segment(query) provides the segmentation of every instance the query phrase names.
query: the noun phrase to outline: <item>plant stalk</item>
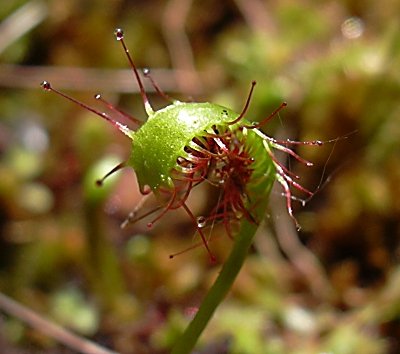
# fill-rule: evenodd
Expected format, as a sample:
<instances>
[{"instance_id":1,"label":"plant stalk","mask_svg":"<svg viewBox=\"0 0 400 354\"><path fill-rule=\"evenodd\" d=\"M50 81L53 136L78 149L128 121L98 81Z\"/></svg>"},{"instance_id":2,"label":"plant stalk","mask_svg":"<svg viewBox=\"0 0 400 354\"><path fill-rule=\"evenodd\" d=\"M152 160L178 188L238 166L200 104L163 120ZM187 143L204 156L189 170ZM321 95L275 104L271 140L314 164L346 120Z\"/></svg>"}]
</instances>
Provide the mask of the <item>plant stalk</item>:
<instances>
[{"instance_id":1,"label":"plant stalk","mask_svg":"<svg viewBox=\"0 0 400 354\"><path fill-rule=\"evenodd\" d=\"M243 265L258 227L257 223L252 223L244 218L241 223L240 230L235 239L232 250L220 273L215 282L206 295L199 309L194 318L172 349L171 354L187 354L191 353L200 336L212 317L216 309L223 300L232 286L239 272ZM256 220L261 220L265 214L269 196L273 181L268 180L256 186L255 192L261 192L265 197L254 209Z\"/></svg>"}]
</instances>

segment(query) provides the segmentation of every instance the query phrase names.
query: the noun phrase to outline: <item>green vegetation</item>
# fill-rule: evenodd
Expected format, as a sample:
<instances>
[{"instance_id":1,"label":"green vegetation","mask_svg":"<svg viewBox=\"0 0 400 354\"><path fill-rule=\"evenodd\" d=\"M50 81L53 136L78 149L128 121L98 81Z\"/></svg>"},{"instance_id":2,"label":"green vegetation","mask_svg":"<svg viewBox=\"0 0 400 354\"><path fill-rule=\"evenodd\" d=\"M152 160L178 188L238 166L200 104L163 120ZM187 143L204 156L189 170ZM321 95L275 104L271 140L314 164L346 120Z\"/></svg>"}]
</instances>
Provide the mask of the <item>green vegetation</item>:
<instances>
[{"instance_id":1,"label":"green vegetation","mask_svg":"<svg viewBox=\"0 0 400 354\"><path fill-rule=\"evenodd\" d=\"M169 353L222 268L220 264L211 264L202 246L170 259L170 255L195 245L193 225L184 212L170 212L149 231L145 220L122 230L118 227L141 198L133 172L126 169L99 189L93 183L112 165L129 157L130 140L90 113L42 91L39 85L46 78L56 87L102 109L92 97L97 92L139 119L146 118L133 76L127 68L126 59L113 36L114 27L121 26L129 36L127 42L139 67L148 66L159 84L168 94L179 99L212 102L241 111L251 80L258 80L246 118L256 121L266 117L285 100L289 106L262 130L278 139L327 140L355 132L348 139L321 146L299 146L297 152L315 164L309 168L290 160L290 167L308 189L321 188L305 206L294 202L294 212L303 229L297 234L286 211L280 189L274 190L265 224L257 232L250 253L232 289L204 332L197 347L199 353L267 354L352 353L397 353L400 349L399 331L400 301L399 273L400 216L400 70L400 5L390 1L364 3L353 1L279 1L192 2L183 0L135 2L98 0L90 2L16 1L0 8L0 185L0 292L60 325L120 353ZM46 333L31 329L15 316L4 315L0 322L0 344L9 353L72 352ZM234 242L224 235L224 225L215 225L210 248L222 264L227 258ZM189 204L198 216L207 211L214 196L205 189L195 190ZM12 14L25 5L36 7L43 17L35 23L35 12L28 8L29 20L15 22ZM33 24L31 29L2 48L2 40L18 33L18 23ZM166 103L155 94L149 98L157 109ZM180 32L180 21L184 21L185 32ZM151 199L146 208L156 206Z\"/></svg>"}]
</instances>

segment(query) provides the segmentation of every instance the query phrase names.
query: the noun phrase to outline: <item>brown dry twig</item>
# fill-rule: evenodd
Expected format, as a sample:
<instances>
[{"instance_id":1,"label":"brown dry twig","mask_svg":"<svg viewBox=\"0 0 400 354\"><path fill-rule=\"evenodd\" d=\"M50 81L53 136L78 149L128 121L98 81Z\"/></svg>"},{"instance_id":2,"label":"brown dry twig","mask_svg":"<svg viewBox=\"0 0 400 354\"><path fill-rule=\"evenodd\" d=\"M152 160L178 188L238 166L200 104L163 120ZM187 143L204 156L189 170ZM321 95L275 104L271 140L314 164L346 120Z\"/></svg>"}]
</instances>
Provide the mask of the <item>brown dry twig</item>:
<instances>
[{"instance_id":1,"label":"brown dry twig","mask_svg":"<svg viewBox=\"0 0 400 354\"><path fill-rule=\"evenodd\" d=\"M63 344L81 353L88 354L116 354L118 353L100 346L88 340L73 333L43 317L26 307L18 303L0 292L0 310L12 316L16 317L30 326Z\"/></svg>"},{"instance_id":2,"label":"brown dry twig","mask_svg":"<svg viewBox=\"0 0 400 354\"><path fill-rule=\"evenodd\" d=\"M131 73L131 69L98 69L74 67L29 66L11 65L4 64L0 66L0 86L10 88L28 88L39 89L39 83L43 81L43 78L51 82L57 83L57 88L65 90L100 92L131 93L139 92L136 86L132 84ZM155 69L151 72L157 79L158 83L167 91L177 91L177 85L174 79L174 74L171 70ZM146 90L152 91L153 87L150 85L146 85Z\"/></svg>"}]
</instances>

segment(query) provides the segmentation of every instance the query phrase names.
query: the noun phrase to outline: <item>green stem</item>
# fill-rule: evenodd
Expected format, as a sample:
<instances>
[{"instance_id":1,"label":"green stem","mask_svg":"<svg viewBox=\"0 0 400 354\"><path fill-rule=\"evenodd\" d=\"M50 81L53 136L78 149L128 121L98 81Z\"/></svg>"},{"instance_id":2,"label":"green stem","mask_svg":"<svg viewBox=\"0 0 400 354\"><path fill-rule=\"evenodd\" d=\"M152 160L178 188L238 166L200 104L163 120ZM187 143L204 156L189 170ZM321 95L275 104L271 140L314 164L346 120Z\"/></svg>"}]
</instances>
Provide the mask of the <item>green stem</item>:
<instances>
[{"instance_id":1,"label":"green stem","mask_svg":"<svg viewBox=\"0 0 400 354\"><path fill-rule=\"evenodd\" d=\"M244 262L258 226L245 220L242 223L240 232L235 239L234 245L231 253L224 265L218 277L204 299L194 319L189 325L172 350L171 354L183 354L190 353L204 329L207 325L217 307L225 297L232 285Z\"/></svg>"},{"instance_id":2,"label":"green stem","mask_svg":"<svg viewBox=\"0 0 400 354\"><path fill-rule=\"evenodd\" d=\"M232 286L239 272L243 265L254 238L258 225L254 223L250 223L247 219L243 218L238 235L235 237L235 241L231 252L218 277L204 299L196 315L173 348L171 354L187 354L191 352L214 313L218 306L223 300ZM268 199L274 180L273 178L267 178L262 183L252 186L250 193L254 196L264 196L259 199L256 205L252 204L250 207L256 220L262 220L265 214L268 202Z\"/></svg>"},{"instance_id":3,"label":"green stem","mask_svg":"<svg viewBox=\"0 0 400 354\"><path fill-rule=\"evenodd\" d=\"M196 315L172 349L171 354L187 354L191 353L199 338L205 328L213 315L216 309L223 300L232 286L240 270L243 265L258 227L257 223L251 223L244 217L241 222L239 234L235 236L234 244L230 254L214 284L206 295ZM253 177L259 183L248 183L247 188L247 194L250 202L248 208L251 212L255 220L263 220L267 208L269 196L276 176L275 169L272 161L265 152L264 145L255 139L256 135L247 135L249 145L253 146L253 153L260 158L256 163L255 171Z\"/></svg>"}]
</instances>

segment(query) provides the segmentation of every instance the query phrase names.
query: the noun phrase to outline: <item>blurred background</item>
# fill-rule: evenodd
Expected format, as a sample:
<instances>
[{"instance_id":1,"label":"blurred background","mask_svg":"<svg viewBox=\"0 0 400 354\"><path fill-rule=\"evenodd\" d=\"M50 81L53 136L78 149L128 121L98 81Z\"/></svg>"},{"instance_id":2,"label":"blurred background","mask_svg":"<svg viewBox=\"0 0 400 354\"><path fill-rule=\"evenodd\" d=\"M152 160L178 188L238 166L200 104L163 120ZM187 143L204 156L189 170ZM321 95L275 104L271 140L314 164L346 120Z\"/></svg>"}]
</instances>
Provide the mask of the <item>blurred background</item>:
<instances>
[{"instance_id":1,"label":"blurred background","mask_svg":"<svg viewBox=\"0 0 400 354\"><path fill-rule=\"evenodd\" d=\"M400 353L400 148L400 38L400 2L392 0L372 1L251 0L213 1L205 0L133 1L123 0L65 1L13 0L1 3L0 14L0 291L62 326L120 353L168 353L220 270L220 264L211 264L202 246L171 259L167 257L196 243L193 226L185 213L169 213L149 231L144 221L120 230L120 224L140 199L134 172L127 168L98 189L94 182L117 163L128 158L131 149L130 140L90 112L39 88L40 81L49 80L53 86L103 111L103 107L92 96L97 93L139 119L146 119L138 89L122 50L113 33L116 27L124 28L126 41L138 67L150 67L157 82L169 94L180 99L218 103L241 112L252 80L258 80L247 116L250 121L262 120L285 100L289 106L263 129L267 134L281 139L326 140L353 134L342 140L320 146L299 146L296 151L315 165L308 168L294 161L287 162L306 188L317 192L305 206L294 201L294 212L303 228L298 233L287 214L280 188L273 191L269 213L237 282L201 339L197 353L335 353ZM0 342L3 353L75 353L44 334L32 329L0 309ZM221 234L211 245L221 264L226 257L232 242L217 225L213 234ZM191 209L199 216L210 198L202 189L191 197ZM162 107L166 101L151 92L150 97L153 107Z\"/></svg>"}]
</instances>

